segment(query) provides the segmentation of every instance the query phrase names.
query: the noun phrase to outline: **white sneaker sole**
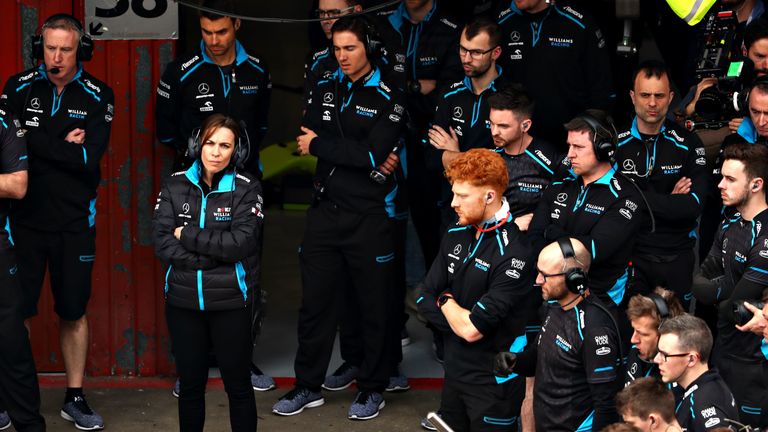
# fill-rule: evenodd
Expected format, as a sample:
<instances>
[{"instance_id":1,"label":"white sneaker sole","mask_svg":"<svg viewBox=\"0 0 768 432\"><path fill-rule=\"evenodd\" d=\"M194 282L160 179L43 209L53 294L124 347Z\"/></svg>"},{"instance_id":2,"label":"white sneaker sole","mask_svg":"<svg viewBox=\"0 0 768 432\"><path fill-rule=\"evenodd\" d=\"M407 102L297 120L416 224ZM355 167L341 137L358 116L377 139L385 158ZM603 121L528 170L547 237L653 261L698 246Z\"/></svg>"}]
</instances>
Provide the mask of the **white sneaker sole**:
<instances>
[{"instance_id":1,"label":"white sneaker sole","mask_svg":"<svg viewBox=\"0 0 768 432\"><path fill-rule=\"evenodd\" d=\"M104 426L94 426L89 428L87 427L82 426L78 423L77 423L75 419L66 413L65 411L61 410L60 412L60 416L64 419L68 421L72 422L77 429L87 431L96 430L100 430L104 429Z\"/></svg>"},{"instance_id":2,"label":"white sneaker sole","mask_svg":"<svg viewBox=\"0 0 768 432\"><path fill-rule=\"evenodd\" d=\"M253 390L256 391L264 392L272 390L276 388L276 386L277 385L273 384L272 385L266 388L260 387L252 386Z\"/></svg>"},{"instance_id":3,"label":"white sneaker sole","mask_svg":"<svg viewBox=\"0 0 768 432\"><path fill-rule=\"evenodd\" d=\"M373 414L369 416L362 417L354 415L351 415L347 417L351 420L367 420L372 419L378 416L381 410L385 405L385 400L382 400L376 412Z\"/></svg>"},{"instance_id":4,"label":"white sneaker sole","mask_svg":"<svg viewBox=\"0 0 768 432\"><path fill-rule=\"evenodd\" d=\"M301 413L304 409L309 408L313 408L321 406L325 403L324 398L314 401L308 403L303 406L297 410L289 413L283 412L274 409L271 411L275 414L283 416L292 416Z\"/></svg>"},{"instance_id":5,"label":"white sneaker sole","mask_svg":"<svg viewBox=\"0 0 768 432\"><path fill-rule=\"evenodd\" d=\"M0 431L8 429L12 424L12 422L10 420L8 423L2 426L0 426Z\"/></svg>"},{"instance_id":6,"label":"white sneaker sole","mask_svg":"<svg viewBox=\"0 0 768 432\"><path fill-rule=\"evenodd\" d=\"M322 388L329 391L340 391L346 389L352 385L354 383L356 383L356 379L354 379L350 381L350 382L343 386L339 387L333 387L327 386L324 384L321 385Z\"/></svg>"}]
</instances>

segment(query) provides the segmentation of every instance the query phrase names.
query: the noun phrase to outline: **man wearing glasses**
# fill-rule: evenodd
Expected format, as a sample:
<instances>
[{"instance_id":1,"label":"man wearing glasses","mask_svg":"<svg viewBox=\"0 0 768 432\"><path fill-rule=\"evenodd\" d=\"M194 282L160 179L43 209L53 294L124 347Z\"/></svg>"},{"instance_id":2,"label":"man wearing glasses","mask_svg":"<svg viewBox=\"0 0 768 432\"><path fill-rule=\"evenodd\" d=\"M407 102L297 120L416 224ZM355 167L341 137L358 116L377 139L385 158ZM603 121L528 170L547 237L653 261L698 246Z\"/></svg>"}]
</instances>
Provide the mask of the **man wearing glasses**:
<instances>
[{"instance_id":1,"label":"man wearing glasses","mask_svg":"<svg viewBox=\"0 0 768 432\"><path fill-rule=\"evenodd\" d=\"M533 118L534 132L564 150L565 133L561 125L586 108L609 110L615 101L615 94L612 90L612 76L607 45L602 33L593 20L580 6L572 7L570 2L566 3L547 0L515 0L510 2L510 7L499 13L498 22L505 38L504 53L499 61L511 80L523 84L537 102Z\"/></svg>"},{"instance_id":2,"label":"man wearing glasses","mask_svg":"<svg viewBox=\"0 0 768 432\"><path fill-rule=\"evenodd\" d=\"M655 232L642 231L637 239L631 261L630 283L633 293L648 294L657 286L664 286L672 290L687 311L691 296L690 292L695 258L693 249L696 243L697 218L701 213L708 182L705 153L703 145L697 136L665 117L674 94L670 89L669 71L662 62L650 60L641 64L635 72L632 89L629 93L633 103L636 115L629 129L619 133L616 155L616 168L628 176L642 189L654 215L656 223Z\"/></svg>"},{"instance_id":3,"label":"man wearing glasses","mask_svg":"<svg viewBox=\"0 0 768 432\"><path fill-rule=\"evenodd\" d=\"M319 0L318 4L318 8L315 12L317 18L323 19L320 24L326 39L323 49L310 55L305 63L304 78L304 106L308 105L311 97L311 92L318 80L326 74L335 72L338 68L338 63L330 48L331 28L338 18L342 16L363 11L362 7L357 0Z\"/></svg>"},{"instance_id":4,"label":"man wearing glasses","mask_svg":"<svg viewBox=\"0 0 768 432\"><path fill-rule=\"evenodd\" d=\"M529 347L522 353L502 352L496 356L494 372L501 377L512 373L535 377L533 407L536 430L547 431L598 431L619 419L613 399L620 387L621 348L616 323L599 298L591 295L587 275L591 262L590 252L582 242L575 238L564 237L544 247L538 257L536 285L540 285L543 299L547 301L547 314L536 344Z\"/></svg>"},{"instance_id":5,"label":"man wearing glasses","mask_svg":"<svg viewBox=\"0 0 768 432\"><path fill-rule=\"evenodd\" d=\"M653 361L658 364L663 383L676 383L685 389L684 397L677 407L676 412L677 419L684 431L701 431L730 426L726 419L739 421L739 413L730 390L719 374L716 369L709 369L708 362L713 343L712 334L704 321L691 315L686 314L666 320L661 327L657 353Z\"/></svg>"},{"instance_id":6,"label":"man wearing glasses","mask_svg":"<svg viewBox=\"0 0 768 432\"><path fill-rule=\"evenodd\" d=\"M472 148L493 148L493 140L490 133L488 96L499 91L502 84L502 69L495 64L501 53L500 45L502 36L496 23L483 16L472 19L464 28L461 34L457 53L462 64L465 76L463 80L450 85L439 100L431 128L427 131L427 139L431 145L425 148L425 157L429 174L439 179L445 169L457 155ZM443 225L447 228L455 219L455 214L450 206L451 193L448 183L442 179L441 195L438 204L441 209Z\"/></svg>"}]
</instances>

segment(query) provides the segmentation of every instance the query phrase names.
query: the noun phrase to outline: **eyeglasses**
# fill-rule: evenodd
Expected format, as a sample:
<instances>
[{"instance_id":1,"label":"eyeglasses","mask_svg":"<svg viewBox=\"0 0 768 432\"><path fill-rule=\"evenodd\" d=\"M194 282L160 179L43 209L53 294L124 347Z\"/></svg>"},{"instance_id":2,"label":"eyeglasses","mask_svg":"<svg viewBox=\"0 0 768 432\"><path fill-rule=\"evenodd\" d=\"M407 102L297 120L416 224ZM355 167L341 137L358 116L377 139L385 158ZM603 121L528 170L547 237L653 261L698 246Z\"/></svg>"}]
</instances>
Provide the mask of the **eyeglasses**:
<instances>
[{"instance_id":1,"label":"eyeglasses","mask_svg":"<svg viewBox=\"0 0 768 432\"><path fill-rule=\"evenodd\" d=\"M344 14L353 9L354 9L354 6L351 6L344 9L327 9L329 10L317 9L315 12L316 16L320 18L330 18L339 16Z\"/></svg>"},{"instance_id":2,"label":"eyeglasses","mask_svg":"<svg viewBox=\"0 0 768 432\"><path fill-rule=\"evenodd\" d=\"M658 350L658 355L660 355L665 363L668 361L668 358L673 357L683 357L687 356L691 354L690 352L675 354L669 354L661 350Z\"/></svg>"},{"instance_id":3,"label":"eyeglasses","mask_svg":"<svg viewBox=\"0 0 768 432\"><path fill-rule=\"evenodd\" d=\"M567 273L563 272L554 274L547 274L537 268L538 273L543 277L545 284L548 278L560 276L563 276Z\"/></svg>"},{"instance_id":4,"label":"eyeglasses","mask_svg":"<svg viewBox=\"0 0 768 432\"><path fill-rule=\"evenodd\" d=\"M481 50L471 50L467 49L460 45L459 44L458 51L459 54L462 58L468 54L469 54L472 59L477 60L482 58L486 54L494 50L496 48L494 47L485 51Z\"/></svg>"}]
</instances>

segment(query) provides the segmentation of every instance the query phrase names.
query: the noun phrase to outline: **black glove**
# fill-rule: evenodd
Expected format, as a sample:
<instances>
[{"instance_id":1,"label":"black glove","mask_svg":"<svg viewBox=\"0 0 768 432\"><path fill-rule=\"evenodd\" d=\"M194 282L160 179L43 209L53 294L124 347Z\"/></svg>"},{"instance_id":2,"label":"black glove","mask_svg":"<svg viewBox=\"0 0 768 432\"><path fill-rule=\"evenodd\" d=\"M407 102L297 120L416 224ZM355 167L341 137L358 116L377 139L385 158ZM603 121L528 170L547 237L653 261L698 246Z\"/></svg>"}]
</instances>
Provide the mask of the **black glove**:
<instances>
[{"instance_id":1,"label":"black glove","mask_svg":"<svg viewBox=\"0 0 768 432\"><path fill-rule=\"evenodd\" d=\"M508 352L501 352L495 355L493 372L495 376L502 377L506 377L510 375L513 371L516 361L517 356L516 353Z\"/></svg>"}]
</instances>

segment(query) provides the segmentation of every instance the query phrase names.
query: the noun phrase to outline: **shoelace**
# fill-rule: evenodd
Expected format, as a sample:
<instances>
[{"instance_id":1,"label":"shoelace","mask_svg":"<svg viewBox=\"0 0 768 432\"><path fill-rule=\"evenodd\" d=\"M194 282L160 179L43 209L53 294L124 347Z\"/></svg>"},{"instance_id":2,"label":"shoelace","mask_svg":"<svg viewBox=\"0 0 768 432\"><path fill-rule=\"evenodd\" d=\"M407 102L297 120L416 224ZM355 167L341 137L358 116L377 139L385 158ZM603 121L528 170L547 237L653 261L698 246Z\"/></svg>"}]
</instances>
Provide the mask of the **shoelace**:
<instances>
[{"instance_id":1,"label":"shoelace","mask_svg":"<svg viewBox=\"0 0 768 432\"><path fill-rule=\"evenodd\" d=\"M86 400L81 396L75 396L72 401L72 402L78 410L82 413L86 415L91 415L94 413L93 412L90 408Z\"/></svg>"}]
</instances>

